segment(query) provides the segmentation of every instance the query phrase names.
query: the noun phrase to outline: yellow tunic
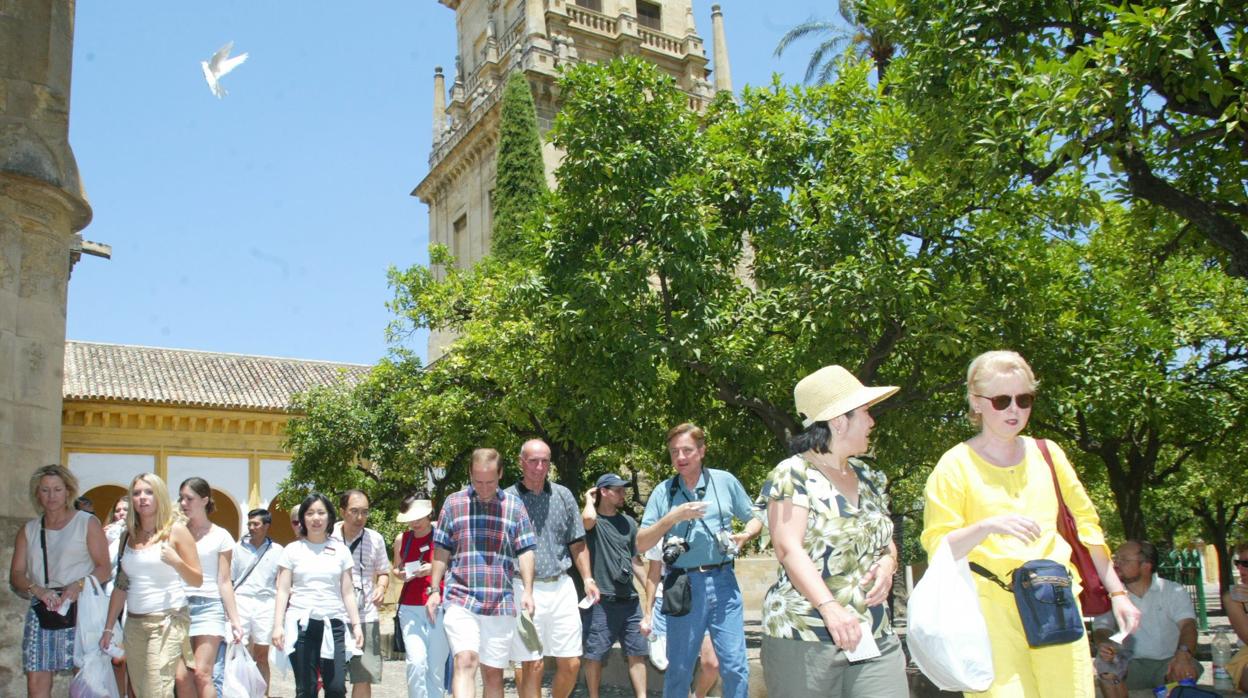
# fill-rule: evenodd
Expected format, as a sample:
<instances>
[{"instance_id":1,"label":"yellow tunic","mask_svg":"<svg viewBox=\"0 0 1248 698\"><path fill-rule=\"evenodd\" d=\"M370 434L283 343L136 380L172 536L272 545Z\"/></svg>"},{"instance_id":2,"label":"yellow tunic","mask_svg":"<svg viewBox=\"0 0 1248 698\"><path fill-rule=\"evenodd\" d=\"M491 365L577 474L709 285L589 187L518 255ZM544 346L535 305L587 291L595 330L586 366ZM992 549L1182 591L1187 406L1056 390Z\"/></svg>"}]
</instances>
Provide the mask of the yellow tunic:
<instances>
[{"instance_id":1,"label":"yellow tunic","mask_svg":"<svg viewBox=\"0 0 1248 698\"><path fill-rule=\"evenodd\" d=\"M967 555L1007 582L1013 570L1030 559L1048 559L1066 563L1078 587L1078 573L1070 564L1070 547L1056 530L1057 500L1049 467L1032 439L1026 438L1023 462L1011 467L998 467L984 460L963 442L945 453L929 477L925 489L924 529L920 540L930 556L947 534L990 517L1006 514L1026 515L1040 525L1041 536L1029 543L1010 535L990 534ZM1068 698L1094 695L1090 649L1085 641L1034 649L1028 646L1012 596L979 575L974 576L991 641L996 679L988 692L965 695L998 698ZM1077 522L1080 540L1090 547L1106 547L1098 515L1062 449L1049 443L1063 495Z\"/></svg>"}]
</instances>

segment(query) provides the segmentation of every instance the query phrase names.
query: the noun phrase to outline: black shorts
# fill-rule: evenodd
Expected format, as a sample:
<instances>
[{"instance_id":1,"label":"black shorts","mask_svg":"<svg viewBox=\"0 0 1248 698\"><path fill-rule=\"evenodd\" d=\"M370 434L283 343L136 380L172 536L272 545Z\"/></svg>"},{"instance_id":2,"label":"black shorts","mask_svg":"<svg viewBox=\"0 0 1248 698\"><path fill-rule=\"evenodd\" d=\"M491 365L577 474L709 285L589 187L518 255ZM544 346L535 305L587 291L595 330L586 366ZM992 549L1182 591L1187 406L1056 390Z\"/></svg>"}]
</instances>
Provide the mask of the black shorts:
<instances>
[{"instance_id":1,"label":"black shorts","mask_svg":"<svg viewBox=\"0 0 1248 698\"><path fill-rule=\"evenodd\" d=\"M646 656L648 652L648 642L640 631L640 624L643 616L638 599L618 601L605 599L581 612L583 631L584 659L602 661L614 643L619 641L626 656Z\"/></svg>"}]
</instances>

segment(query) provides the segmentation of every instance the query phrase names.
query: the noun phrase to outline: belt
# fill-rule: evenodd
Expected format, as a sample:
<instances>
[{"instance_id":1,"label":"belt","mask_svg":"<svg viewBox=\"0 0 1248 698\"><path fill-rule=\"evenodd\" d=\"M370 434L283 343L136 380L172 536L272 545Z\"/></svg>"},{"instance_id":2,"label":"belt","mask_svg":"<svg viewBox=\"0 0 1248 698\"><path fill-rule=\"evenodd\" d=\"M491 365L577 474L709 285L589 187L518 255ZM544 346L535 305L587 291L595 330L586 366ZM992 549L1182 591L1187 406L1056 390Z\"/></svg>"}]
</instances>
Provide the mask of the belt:
<instances>
[{"instance_id":1,"label":"belt","mask_svg":"<svg viewBox=\"0 0 1248 698\"><path fill-rule=\"evenodd\" d=\"M560 581L566 574L562 572L556 575L548 577L535 577L534 582L537 583L550 583Z\"/></svg>"},{"instance_id":2,"label":"belt","mask_svg":"<svg viewBox=\"0 0 1248 698\"><path fill-rule=\"evenodd\" d=\"M600 596L600 600L604 602L621 603L634 603L639 601L639 597L635 596L628 596L608 595L604 594Z\"/></svg>"},{"instance_id":3,"label":"belt","mask_svg":"<svg viewBox=\"0 0 1248 698\"><path fill-rule=\"evenodd\" d=\"M727 567L731 568L734 564L734 560L727 560L721 563L682 568L677 568L686 572L700 572L704 573Z\"/></svg>"}]
</instances>

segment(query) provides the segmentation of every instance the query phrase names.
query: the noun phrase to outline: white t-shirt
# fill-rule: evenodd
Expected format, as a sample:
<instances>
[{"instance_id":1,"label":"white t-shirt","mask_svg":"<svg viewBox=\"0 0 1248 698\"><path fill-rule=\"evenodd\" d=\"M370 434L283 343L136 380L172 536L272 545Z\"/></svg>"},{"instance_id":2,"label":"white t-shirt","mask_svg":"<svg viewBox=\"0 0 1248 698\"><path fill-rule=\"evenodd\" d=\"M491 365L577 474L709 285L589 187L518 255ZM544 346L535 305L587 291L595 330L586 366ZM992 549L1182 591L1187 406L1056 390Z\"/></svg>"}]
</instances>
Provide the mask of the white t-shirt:
<instances>
[{"instance_id":1,"label":"white t-shirt","mask_svg":"<svg viewBox=\"0 0 1248 698\"><path fill-rule=\"evenodd\" d=\"M1133 656L1146 659L1167 660L1175 655L1179 639L1179 623L1186 619L1196 620L1189 592L1184 586L1170 580L1164 579L1154 574L1149 588L1143 597L1138 597L1128 589L1130 601L1141 611L1140 625L1133 635L1134 641ZM1093 623L1095 629L1116 630L1116 622L1111 611L1096 617Z\"/></svg>"},{"instance_id":2,"label":"white t-shirt","mask_svg":"<svg viewBox=\"0 0 1248 698\"><path fill-rule=\"evenodd\" d=\"M312 618L347 618L346 609L341 593L342 572L352 569L353 562L346 546L338 541L330 539L323 543L312 543L302 539L289 544L283 549L277 564L281 568L291 570L292 576L288 614L308 613Z\"/></svg>"},{"instance_id":3,"label":"white t-shirt","mask_svg":"<svg viewBox=\"0 0 1248 698\"><path fill-rule=\"evenodd\" d=\"M232 553L234 545L234 540L226 530L217 525L213 524L205 535L195 543L203 577L202 584L198 587L187 586L185 592L188 597L195 596L220 599L220 592L218 583L219 561L219 554L224 553Z\"/></svg>"}]
</instances>

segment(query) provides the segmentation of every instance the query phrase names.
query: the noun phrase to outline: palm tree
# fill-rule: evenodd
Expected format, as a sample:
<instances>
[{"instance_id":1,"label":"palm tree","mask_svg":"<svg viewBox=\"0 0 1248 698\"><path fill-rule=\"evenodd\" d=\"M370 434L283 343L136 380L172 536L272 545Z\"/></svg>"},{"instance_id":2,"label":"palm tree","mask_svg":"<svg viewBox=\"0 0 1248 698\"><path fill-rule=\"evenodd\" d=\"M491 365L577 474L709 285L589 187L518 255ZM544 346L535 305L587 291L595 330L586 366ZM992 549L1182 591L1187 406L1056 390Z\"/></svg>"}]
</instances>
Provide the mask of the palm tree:
<instances>
[{"instance_id":1,"label":"palm tree","mask_svg":"<svg viewBox=\"0 0 1248 698\"><path fill-rule=\"evenodd\" d=\"M811 18L788 31L779 42L774 55L778 57L795 41L811 36L827 35L811 55L805 74L805 82L825 83L830 81L835 73L837 63L836 59L846 45L853 46L856 53L869 57L875 63L878 79L882 82L896 49L896 44L883 29L872 26L868 15L875 13L861 0L838 0L838 11L843 22ZM892 5L890 0L880 0L877 10L885 10Z\"/></svg>"}]
</instances>

